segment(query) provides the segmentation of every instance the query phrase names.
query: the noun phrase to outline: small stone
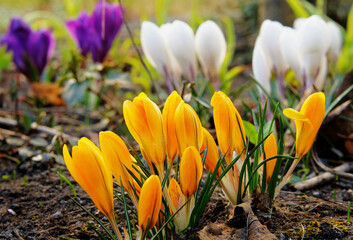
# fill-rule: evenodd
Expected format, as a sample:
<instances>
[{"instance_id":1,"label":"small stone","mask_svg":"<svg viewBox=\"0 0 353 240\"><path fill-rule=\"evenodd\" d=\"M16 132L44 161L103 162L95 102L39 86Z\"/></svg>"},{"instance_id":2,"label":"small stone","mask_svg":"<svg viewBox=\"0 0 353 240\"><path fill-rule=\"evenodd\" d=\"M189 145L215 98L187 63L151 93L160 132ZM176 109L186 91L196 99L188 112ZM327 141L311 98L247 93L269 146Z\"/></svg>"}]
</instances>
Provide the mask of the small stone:
<instances>
[{"instance_id":1,"label":"small stone","mask_svg":"<svg viewBox=\"0 0 353 240\"><path fill-rule=\"evenodd\" d=\"M14 210L9 208L8 211L11 215L16 216L17 215L15 211Z\"/></svg>"},{"instance_id":2,"label":"small stone","mask_svg":"<svg viewBox=\"0 0 353 240\"><path fill-rule=\"evenodd\" d=\"M57 212L53 214L54 218L58 218L62 216L62 213L59 211L57 211Z\"/></svg>"},{"instance_id":3,"label":"small stone","mask_svg":"<svg viewBox=\"0 0 353 240\"><path fill-rule=\"evenodd\" d=\"M31 149L27 148L19 148L19 152L18 153L21 160L25 160L33 156L34 154L34 153Z\"/></svg>"},{"instance_id":4,"label":"small stone","mask_svg":"<svg viewBox=\"0 0 353 240\"><path fill-rule=\"evenodd\" d=\"M48 145L48 141L43 138L35 137L36 138L32 138L30 141L30 145L31 144L36 147L43 148L44 148Z\"/></svg>"},{"instance_id":5,"label":"small stone","mask_svg":"<svg viewBox=\"0 0 353 240\"><path fill-rule=\"evenodd\" d=\"M65 162L62 156L63 155L54 155L55 162L58 164L65 166Z\"/></svg>"},{"instance_id":6,"label":"small stone","mask_svg":"<svg viewBox=\"0 0 353 240\"><path fill-rule=\"evenodd\" d=\"M298 203L294 202L287 202L283 204L286 206L293 207L300 205Z\"/></svg>"},{"instance_id":7,"label":"small stone","mask_svg":"<svg viewBox=\"0 0 353 240\"><path fill-rule=\"evenodd\" d=\"M64 205L65 203L66 205L66 201L62 200L61 199L60 204Z\"/></svg>"},{"instance_id":8,"label":"small stone","mask_svg":"<svg viewBox=\"0 0 353 240\"><path fill-rule=\"evenodd\" d=\"M287 239L285 235L282 233L281 233L279 237L281 238L279 239L286 240Z\"/></svg>"},{"instance_id":9,"label":"small stone","mask_svg":"<svg viewBox=\"0 0 353 240\"><path fill-rule=\"evenodd\" d=\"M314 191L313 194L314 197L316 197L320 198L321 197L321 193L318 191Z\"/></svg>"},{"instance_id":10,"label":"small stone","mask_svg":"<svg viewBox=\"0 0 353 240\"><path fill-rule=\"evenodd\" d=\"M7 137L9 138L5 138L7 139L5 140L7 144L13 147L18 147L22 146L25 142L25 140L21 138L17 137Z\"/></svg>"}]
</instances>

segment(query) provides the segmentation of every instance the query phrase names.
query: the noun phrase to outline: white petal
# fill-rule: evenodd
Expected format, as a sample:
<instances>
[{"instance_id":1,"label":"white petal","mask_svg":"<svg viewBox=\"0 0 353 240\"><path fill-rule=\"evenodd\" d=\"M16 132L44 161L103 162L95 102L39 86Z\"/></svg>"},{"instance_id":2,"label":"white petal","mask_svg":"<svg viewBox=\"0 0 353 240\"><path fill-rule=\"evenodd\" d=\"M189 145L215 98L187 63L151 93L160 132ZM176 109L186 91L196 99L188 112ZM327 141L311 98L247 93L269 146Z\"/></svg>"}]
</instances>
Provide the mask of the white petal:
<instances>
[{"instance_id":1,"label":"white petal","mask_svg":"<svg viewBox=\"0 0 353 240\"><path fill-rule=\"evenodd\" d=\"M158 26L153 23L148 21L143 21L141 28L141 41L142 49L149 62L155 67L160 74L165 75L165 71L171 69L171 63L167 45L163 36Z\"/></svg>"},{"instance_id":2,"label":"white petal","mask_svg":"<svg viewBox=\"0 0 353 240\"><path fill-rule=\"evenodd\" d=\"M302 77L301 66L299 58L298 49L299 51L298 41L299 35L298 31L292 28L288 27L284 27L282 31L282 33L280 37L280 48L285 61L293 71L294 72L296 77L299 82L302 82Z\"/></svg>"},{"instance_id":3,"label":"white petal","mask_svg":"<svg viewBox=\"0 0 353 240\"><path fill-rule=\"evenodd\" d=\"M226 55L226 41L222 32L218 25L214 21L208 20L201 24L198 29L195 36L195 46L197 54L203 69L206 75L210 75L215 76L217 75Z\"/></svg>"},{"instance_id":4,"label":"white petal","mask_svg":"<svg viewBox=\"0 0 353 240\"><path fill-rule=\"evenodd\" d=\"M194 34L192 29L187 23L177 20L175 20L170 26L168 30L164 32L165 34L169 48L181 68L182 73L187 80L193 81L195 77L197 69L196 57L195 46Z\"/></svg>"},{"instance_id":5,"label":"white petal","mask_svg":"<svg viewBox=\"0 0 353 240\"><path fill-rule=\"evenodd\" d=\"M252 57L252 63L253 73L255 78L262 86L269 94L271 92L270 79L271 75L271 71L260 42L259 37L256 41ZM259 86L259 91L262 92L262 90Z\"/></svg>"},{"instance_id":6,"label":"white petal","mask_svg":"<svg viewBox=\"0 0 353 240\"><path fill-rule=\"evenodd\" d=\"M328 49L330 43L330 39L326 23L318 16L314 15L305 20L305 21L299 30L299 55L306 77L312 82L317 75L319 67L322 59Z\"/></svg>"},{"instance_id":7,"label":"white petal","mask_svg":"<svg viewBox=\"0 0 353 240\"><path fill-rule=\"evenodd\" d=\"M297 30L299 30L301 26L302 26L306 19L307 18L296 18L293 23L293 28Z\"/></svg>"},{"instance_id":8,"label":"white petal","mask_svg":"<svg viewBox=\"0 0 353 240\"><path fill-rule=\"evenodd\" d=\"M279 48L279 39L283 29L283 25L277 21L265 20L262 24L260 30L260 35L263 47L263 49L266 55L267 55L271 58L272 64L271 68L275 71L277 75L281 75L284 76L286 69L286 64L284 60L283 56Z\"/></svg>"},{"instance_id":9,"label":"white petal","mask_svg":"<svg viewBox=\"0 0 353 240\"><path fill-rule=\"evenodd\" d=\"M338 26L333 22L328 22L327 25L331 38L331 42L330 46L328 50L328 54L334 62L335 61L336 61L340 53L342 45L343 40L342 39L342 35L340 30Z\"/></svg>"}]
</instances>

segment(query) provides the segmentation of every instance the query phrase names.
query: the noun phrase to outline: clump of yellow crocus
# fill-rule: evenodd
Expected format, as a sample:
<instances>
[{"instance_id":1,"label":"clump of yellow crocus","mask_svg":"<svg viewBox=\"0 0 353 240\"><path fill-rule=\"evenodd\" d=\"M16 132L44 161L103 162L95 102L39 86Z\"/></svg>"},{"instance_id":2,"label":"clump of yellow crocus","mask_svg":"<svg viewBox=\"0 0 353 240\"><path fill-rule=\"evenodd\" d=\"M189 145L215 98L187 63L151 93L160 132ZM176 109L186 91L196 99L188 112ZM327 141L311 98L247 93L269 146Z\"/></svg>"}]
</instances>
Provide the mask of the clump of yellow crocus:
<instances>
[{"instance_id":1,"label":"clump of yellow crocus","mask_svg":"<svg viewBox=\"0 0 353 240\"><path fill-rule=\"evenodd\" d=\"M177 181L173 178L172 178L168 187L168 191L172 201L173 206L170 206L170 210L172 214L185 204L186 200L186 196L182 193L180 186ZM186 208L185 206L174 216L173 220L175 227L175 231L178 233L187 228L187 226L189 222L187 214Z\"/></svg>"},{"instance_id":2,"label":"clump of yellow crocus","mask_svg":"<svg viewBox=\"0 0 353 240\"><path fill-rule=\"evenodd\" d=\"M233 154L234 150L239 155L243 150L245 148L246 138L245 132L242 120L237 110L229 98L223 92L219 91L214 93L211 100L211 105L213 108L213 114L216 132L219 145L220 149L225 158L228 165L233 158Z\"/></svg>"},{"instance_id":3,"label":"clump of yellow crocus","mask_svg":"<svg viewBox=\"0 0 353 240\"><path fill-rule=\"evenodd\" d=\"M149 230L155 226L158 220L160 214L159 213L161 209L162 203L162 194L161 183L157 175L151 175L144 183L141 189L141 191L138 206L138 224L141 229L143 233L147 233ZM141 236L145 234L141 234Z\"/></svg>"},{"instance_id":4,"label":"clump of yellow crocus","mask_svg":"<svg viewBox=\"0 0 353 240\"><path fill-rule=\"evenodd\" d=\"M134 176L141 179L140 174L135 168L139 169L137 165L133 166L133 158L130 154L125 144L121 138L113 132L109 131L99 132L99 140L101 149L105 160L110 167L113 173L118 184L122 184L125 191L127 192L136 208L138 206L133 187L134 187L137 194L141 191L140 187L131 175L127 170L127 169L134 174Z\"/></svg>"},{"instance_id":5,"label":"clump of yellow crocus","mask_svg":"<svg viewBox=\"0 0 353 240\"><path fill-rule=\"evenodd\" d=\"M170 166L179 153L179 147L177 138L176 134L174 116L175 118L175 112L179 104L182 100L181 96L175 91L170 94L170 95L166 100L162 114L163 124L163 128L165 137L166 145L166 150L169 161L168 162Z\"/></svg>"},{"instance_id":6,"label":"clump of yellow crocus","mask_svg":"<svg viewBox=\"0 0 353 240\"><path fill-rule=\"evenodd\" d=\"M183 101L181 101L178 106L175 113L175 129L179 147L179 154L181 158L186 148L192 146L199 150L202 144L203 137L202 132L202 126L199 117L191 106Z\"/></svg>"},{"instance_id":7,"label":"clump of yellow crocus","mask_svg":"<svg viewBox=\"0 0 353 240\"><path fill-rule=\"evenodd\" d=\"M147 97L144 93L140 93L133 101L126 100L123 105L123 113L127 127L134 138L138 143L140 147L142 155L150 167L153 172L153 170L152 163L157 167L158 171L162 171L166 154L166 148L164 135L163 128L162 118L160 110L156 104Z\"/></svg>"},{"instance_id":8,"label":"clump of yellow crocus","mask_svg":"<svg viewBox=\"0 0 353 240\"><path fill-rule=\"evenodd\" d=\"M86 138L81 138L78 143L78 145L72 148L72 158L65 144L63 148L63 156L67 167L69 171L78 184L85 190L99 210L108 218L118 239L123 239L119 231L114 215L113 190L113 184L111 170L104 160L103 155L99 148Z\"/></svg>"},{"instance_id":9,"label":"clump of yellow crocus","mask_svg":"<svg viewBox=\"0 0 353 240\"><path fill-rule=\"evenodd\" d=\"M276 188L276 196L283 186L288 183L291 177L292 173L302 157L310 150L315 140L316 136L325 116L325 96L323 92L318 92L309 96L304 102L299 112L293 109L289 108L283 110L283 114L289 118L295 120L296 130L296 155L297 159L294 160L290 168L287 172L282 181Z\"/></svg>"}]
</instances>

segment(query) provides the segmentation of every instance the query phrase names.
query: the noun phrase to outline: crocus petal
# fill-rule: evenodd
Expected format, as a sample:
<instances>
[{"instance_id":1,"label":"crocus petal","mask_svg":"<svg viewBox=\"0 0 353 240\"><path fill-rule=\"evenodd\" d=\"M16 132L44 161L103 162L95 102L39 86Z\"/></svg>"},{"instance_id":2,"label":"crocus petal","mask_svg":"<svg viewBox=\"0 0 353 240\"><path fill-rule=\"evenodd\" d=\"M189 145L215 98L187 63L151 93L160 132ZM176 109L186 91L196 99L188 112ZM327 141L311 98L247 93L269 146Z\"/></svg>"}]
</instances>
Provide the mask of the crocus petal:
<instances>
[{"instance_id":1,"label":"crocus petal","mask_svg":"<svg viewBox=\"0 0 353 240\"><path fill-rule=\"evenodd\" d=\"M180 195L182 194L181 189L178 183L175 179L176 178L172 178L170 182L168 187L168 191L175 209L177 209L179 208L178 204Z\"/></svg>"},{"instance_id":2,"label":"crocus petal","mask_svg":"<svg viewBox=\"0 0 353 240\"><path fill-rule=\"evenodd\" d=\"M237 154L240 154L243 150L245 146L244 143L246 140L245 132L241 117L231 101L223 92L219 91L220 92L215 92L211 100L211 105L214 111L214 120L219 146L222 154L226 156L226 160L228 164L232 160L233 156L233 151L235 150Z\"/></svg>"},{"instance_id":3,"label":"crocus petal","mask_svg":"<svg viewBox=\"0 0 353 240\"><path fill-rule=\"evenodd\" d=\"M271 135L266 139L264 146L264 151L266 159L273 157L277 155L277 146L275 138L273 134L269 134ZM274 160L267 161L266 164L266 181L268 184L270 183L273 172L276 165L277 159L272 159ZM262 157L263 159L265 158L263 157Z\"/></svg>"},{"instance_id":4,"label":"crocus petal","mask_svg":"<svg viewBox=\"0 0 353 240\"><path fill-rule=\"evenodd\" d=\"M145 55L148 60L156 69L162 76L167 77L172 71L171 61L170 56L169 50L166 42L158 26L153 23L148 21L144 21L141 26L141 43L142 49Z\"/></svg>"},{"instance_id":5,"label":"crocus petal","mask_svg":"<svg viewBox=\"0 0 353 240\"><path fill-rule=\"evenodd\" d=\"M195 46L196 52L202 67L204 74L211 79L218 78L218 73L221 66L224 60L226 53L226 41L222 32L218 25L214 22L210 20L207 20L198 27L195 37Z\"/></svg>"},{"instance_id":6,"label":"crocus petal","mask_svg":"<svg viewBox=\"0 0 353 240\"><path fill-rule=\"evenodd\" d=\"M53 52L55 45L55 40L52 36L50 31L48 30L39 30L39 31L32 33L29 38L27 44L27 50L30 58L35 67L38 72L39 76L42 73L49 60L49 59L53 53Z\"/></svg>"},{"instance_id":7,"label":"crocus petal","mask_svg":"<svg viewBox=\"0 0 353 240\"><path fill-rule=\"evenodd\" d=\"M179 148L175 127L175 121L174 119L176 110L179 104L182 100L182 99L179 94L175 91L167 98L167 99L165 103L164 108L162 113L163 127L165 138L166 145L167 149L167 155L170 161L171 164L179 153Z\"/></svg>"},{"instance_id":8,"label":"crocus petal","mask_svg":"<svg viewBox=\"0 0 353 240\"><path fill-rule=\"evenodd\" d=\"M283 25L280 23L276 21L272 21L267 19L262 24L260 30L260 34L259 34L262 44L265 55L265 56L269 56L271 60L270 66L276 74L282 76L285 74L286 68L286 64L283 57L282 53L279 48L280 44L279 40L283 29Z\"/></svg>"},{"instance_id":9,"label":"crocus petal","mask_svg":"<svg viewBox=\"0 0 353 240\"><path fill-rule=\"evenodd\" d=\"M203 143L201 147L200 151L205 151L207 145L207 153L205 161L205 166L206 170L211 172L212 173L213 173L216 167L218 161L220 157L219 154L218 148L212 136L207 130L208 129L203 128ZM217 175L220 176L222 171L221 170L221 166L218 170Z\"/></svg>"},{"instance_id":10,"label":"crocus petal","mask_svg":"<svg viewBox=\"0 0 353 240\"><path fill-rule=\"evenodd\" d=\"M299 49L298 42L299 35L298 31L292 28L288 27L284 27L281 34L280 39L280 48L285 61L293 71L298 81L302 84L302 74L301 69L302 71L301 63L299 59L299 55L298 53Z\"/></svg>"},{"instance_id":11,"label":"crocus petal","mask_svg":"<svg viewBox=\"0 0 353 240\"><path fill-rule=\"evenodd\" d=\"M186 79L190 81L194 81L197 69L194 34L191 27L186 23L182 21L176 20L170 25L170 30L165 32L168 46L179 65L181 67L182 73Z\"/></svg>"},{"instance_id":12,"label":"crocus petal","mask_svg":"<svg viewBox=\"0 0 353 240\"><path fill-rule=\"evenodd\" d=\"M101 48L94 49L97 51L92 52L93 60L96 62L103 62L105 57L109 51L112 45L115 38L119 32L121 28L123 22L122 15L122 11L120 5L116 4L111 4L105 1L99 1L96 5L94 9L91 17L92 25L100 39L101 44Z\"/></svg>"},{"instance_id":13,"label":"crocus petal","mask_svg":"<svg viewBox=\"0 0 353 240\"><path fill-rule=\"evenodd\" d=\"M158 175L151 175L145 182L142 187L139 200L138 207L138 224L142 229L147 231L153 227L154 227L158 220L159 214L161 208L162 202L162 193L161 184Z\"/></svg>"},{"instance_id":14,"label":"crocus petal","mask_svg":"<svg viewBox=\"0 0 353 240\"><path fill-rule=\"evenodd\" d=\"M314 83L316 88L319 90L323 90L325 82L327 78L328 70L328 60L326 56L322 56L324 57L321 60L321 62L319 68L319 72L316 78Z\"/></svg>"},{"instance_id":15,"label":"crocus petal","mask_svg":"<svg viewBox=\"0 0 353 240\"><path fill-rule=\"evenodd\" d=\"M127 169L134 173L135 177L139 177L139 172L138 174L132 165L132 161L131 156L124 142L119 136L112 132L108 131L104 132L99 132L99 141L102 152L105 160L112 171L119 185L122 183L125 190L131 194L132 193L133 178L127 170Z\"/></svg>"},{"instance_id":16,"label":"crocus petal","mask_svg":"<svg viewBox=\"0 0 353 240\"><path fill-rule=\"evenodd\" d=\"M255 78L267 92L267 93L271 93L270 76L271 78L271 70L266 58L259 39L257 39L255 45L253 52L252 59L252 63L253 73ZM259 91L261 92L263 91L259 86Z\"/></svg>"},{"instance_id":17,"label":"crocus petal","mask_svg":"<svg viewBox=\"0 0 353 240\"><path fill-rule=\"evenodd\" d=\"M181 101L178 106L176 110L174 119L175 121L175 129L179 147L179 155L182 155L186 148L192 146L196 148L196 149L200 149L203 139L202 126L198 116L192 107L183 101Z\"/></svg>"},{"instance_id":18,"label":"crocus petal","mask_svg":"<svg viewBox=\"0 0 353 240\"><path fill-rule=\"evenodd\" d=\"M299 49L299 56L305 75L309 82L308 87L312 84L316 76L317 76L321 60L326 53L331 42L326 23L324 21L321 17L314 15L305 20L305 21L299 29L299 43L298 41Z\"/></svg>"},{"instance_id":19,"label":"crocus petal","mask_svg":"<svg viewBox=\"0 0 353 240\"><path fill-rule=\"evenodd\" d=\"M338 26L333 22L328 22L327 25L329 33L331 37L331 43L328 50L328 54L329 56L332 60L334 62L337 60L341 50L342 46L342 42L343 42L342 38L342 34Z\"/></svg>"},{"instance_id":20,"label":"crocus petal","mask_svg":"<svg viewBox=\"0 0 353 240\"><path fill-rule=\"evenodd\" d=\"M296 128L296 156L301 157L305 155L309 151L312 146L325 115L325 96L323 92L319 92L311 95L306 99L299 113L292 109L286 109L282 112L288 117L295 120Z\"/></svg>"},{"instance_id":21,"label":"crocus petal","mask_svg":"<svg viewBox=\"0 0 353 240\"><path fill-rule=\"evenodd\" d=\"M180 162L180 186L182 191L184 195L188 198L194 194L197 190L199 182L202 176L203 169L201 156L196 148L192 146L185 149Z\"/></svg>"},{"instance_id":22,"label":"crocus petal","mask_svg":"<svg viewBox=\"0 0 353 240\"><path fill-rule=\"evenodd\" d=\"M133 102L126 100L123 105L123 112L126 124L130 132L140 146L143 155L146 161L150 165L152 163L156 165L160 165L164 163L165 158L166 154L165 149L165 144L162 119L161 113L157 105L153 102L142 92L139 96L134 98Z\"/></svg>"},{"instance_id":23,"label":"crocus petal","mask_svg":"<svg viewBox=\"0 0 353 240\"><path fill-rule=\"evenodd\" d=\"M101 152L92 142L85 138L81 138L77 146L74 146L72 150L72 157L71 157L65 144L63 148L63 154L66 165L69 171L78 184L85 190L97 207L109 220L114 216L113 191L113 187L112 176L109 167L105 163Z\"/></svg>"}]
</instances>

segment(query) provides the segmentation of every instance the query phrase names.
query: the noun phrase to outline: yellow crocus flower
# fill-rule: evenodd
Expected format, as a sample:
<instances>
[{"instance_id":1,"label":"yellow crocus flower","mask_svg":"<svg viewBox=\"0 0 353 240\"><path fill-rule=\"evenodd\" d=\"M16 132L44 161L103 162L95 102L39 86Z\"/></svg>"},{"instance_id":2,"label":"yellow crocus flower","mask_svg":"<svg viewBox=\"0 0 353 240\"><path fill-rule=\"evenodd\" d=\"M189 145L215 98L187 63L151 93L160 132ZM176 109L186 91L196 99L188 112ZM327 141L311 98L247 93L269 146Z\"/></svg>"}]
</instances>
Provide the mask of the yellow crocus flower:
<instances>
[{"instance_id":1,"label":"yellow crocus flower","mask_svg":"<svg viewBox=\"0 0 353 240\"><path fill-rule=\"evenodd\" d=\"M201 146L203 138L202 127L201 123L198 116L192 107L183 101L181 101L178 106L175 113L175 127L179 148L179 156L183 154L186 148L192 146L199 150Z\"/></svg>"},{"instance_id":2,"label":"yellow crocus flower","mask_svg":"<svg viewBox=\"0 0 353 240\"><path fill-rule=\"evenodd\" d=\"M163 126L161 113L157 105L148 98L144 93L140 93L137 97L134 98L133 102L126 100L123 105L123 113L125 120L127 126L130 132L139 145L144 158L151 168L152 163L157 166L163 165L166 155L165 148L165 142L163 130Z\"/></svg>"},{"instance_id":3,"label":"yellow crocus flower","mask_svg":"<svg viewBox=\"0 0 353 240\"><path fill-rule=\"evenodd\" d=\"M181 195L182 194L181 189L178 183L175 179L176 178L172 178L170 182L168 187L168 191L175 209L178 209L179 207L179 199Z\"/></svg>"},{"instance_id":4,"label":"yellow crocus flower","mask_svg":"<svg viewBox=\"0 0 353 240\"><path fill-rule=\"evenodd\" d=\"M63 147L63 156L67 167L69 171L78 184L83 188L90 197L98 209L107 217L111 224L118 239L122 239L122 237L117 226L114 215L113 188L113 181L111 171L109 167L103 159L103 155L99 148L86 138L82 138L78 141L78 145L72 148L72 158L65 143Z\"/></svg>"},{"instance_id":5,"label":"yellow crocus flower","mask_svg":"<svg viewBox=\"0 0 353 240\"><path fill-rule=\"evenodd\" d=\"M137 193L140 192L140 188L134 179L127 170L127 169L135 175L135 177L140 178L140 174L133 166L133 158L130 154L125 144L121 138L113 132L109 131L99 132L99 140L101 149L105 160L109 166L112 171L115 178L119 185L122 183L123 187L128 193L137 208L137 201L135 197L134 191L131 186L135 187Z\"/></svg>"},{"instance_id":6,"label":"yellow crocus flower","mask_svg":"<svg viewBox=\"0 0 353 240\"><path fill-rule=\"evenodd\" d=\"M184 195L188 198L192 196L197 190L199 182L202 176L203 168L202 160L198 150L193 146L186 148L181 158L180 165L180 183L181 189Z\"/></svg>"},{"instance_id":7,"label":"yellow crocus flower","mask_svg":"<svg viewBox=\"0 0 353 240\"><path fill-rule=\"evenodd\" d=\"M246 140L245 132L242 120L237 110L234 106L230 99L222 92L218 91L219 92L215 92L211 100L211 105L213 108L214 121L217 135L217 139L219 144L220 149L223 155L225 155L227 163L229 164L233 157L233 151L235 150L237 154L243 151L244 147L245 147L244 143Z\"/></svg>"},{"instance_id":8,"label":"yellow crocus flower","mask_svg":"<svg viewBox=\"0 0 353 240\"><path fill-rule=\"evenodd\" d=\"M166 100L162 114L163 123L163 127L165 138L167 149L167 154L169 161L171 164L179 153L179 148L176 134L174 116L175 116L175 112L179 104L182 100L182 99L179 94L175 91L170 94L170 95Z\"/></svg>"},{"instance_id":9,"label":"yellow crocus flower","mask_svg":"<svg viewBox=\"0 0 353 240\"><path fill-rule=\"evenodd\" d=\"M277 155L277 146L275 138L273 134L271 133L264 143L264 150L266 159L273 157ZM273 159L273 160L268 161L264 164L266 164L266 180L267 184L269 184L271 180L272 175L277 161L277 159ZM262 154L262 159L264 159L264 157Z\"/></svg>"},{"instance_id":10,"label":"yellow crocus flower","mask_svg":"<svg viewBox=\"0 0 353 240\"><path fill-rule=\"evenodd\" d=\"M211 134L204 128L203 129L203 143L201 147L200 151L204 151L207 145L207 154L205 160L205 166L206 170L211 172L212 173L214 172L215 168L220 157L219 154L218 148ZM221 172L221 166L218 170L217 175L220 176Z\"/></svg>"},{"instance_id":11,"label":"yellow crocus flower","mask_svg":"<svg viewBox=\"0 0 353 240\"><path fill-rule=\"evenodd\" d=\"M302 158L311 148L316 137L318 131L323 121L325 114L325 96L323 92L318 92L311 95L306 99L301 108L300 112L293 109L289 108L283 110L283 114L287 117L295 120L296 130L296 157Z\"/></svg>"},{"instance_id":12,"label":"yellow crocus flower","mask_svg":"<svg viewBox=\"0 0 353 240\"><path fill-rule=\"evenodd\" d=\"M138 207L138 224L143 231L147 231L154 227L158 220L162 204L162 194L161 183L157 175L151 175L145 182L142 187L139 200Z\"/></svg>"}]
</instances>

